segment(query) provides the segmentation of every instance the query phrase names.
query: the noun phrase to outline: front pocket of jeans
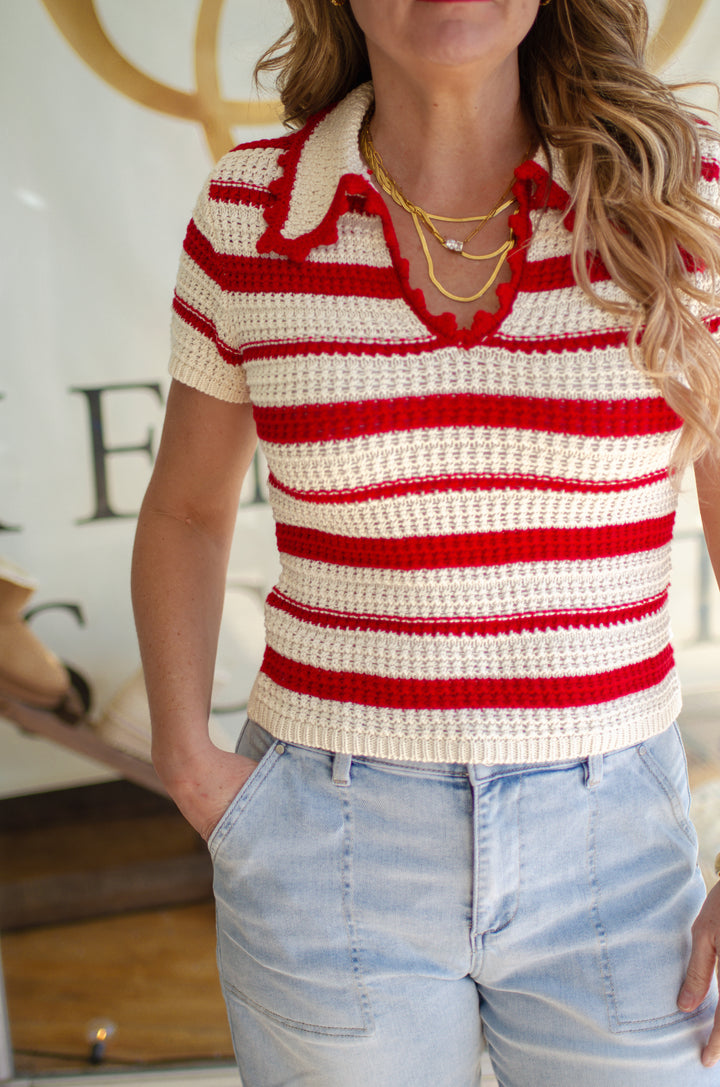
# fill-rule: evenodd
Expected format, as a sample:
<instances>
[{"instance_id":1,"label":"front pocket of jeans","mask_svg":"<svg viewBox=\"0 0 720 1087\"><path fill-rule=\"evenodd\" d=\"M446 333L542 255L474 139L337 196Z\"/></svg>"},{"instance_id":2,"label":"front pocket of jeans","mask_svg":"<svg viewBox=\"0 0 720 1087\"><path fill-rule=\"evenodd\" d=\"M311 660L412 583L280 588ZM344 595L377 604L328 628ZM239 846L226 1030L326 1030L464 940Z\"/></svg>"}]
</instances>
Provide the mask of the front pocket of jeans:
<instances>
[{"instance_id":1,"label":"front pocket of jeans","mask_svg":"<svg viewBox=\"0 0 720 1087\"><path fill-rule=\"evenodd\" d=\"M210 854L214 858L226 838L265 783L273 768L285 749L278 741L274 741L267 750L261 759L233 798L209 837L207 844Z\"/></svg>"},{"instance_id":2,"label":"front pocket of jeans","mask_svg":"<svg viewBox=\"0 0 720 1087\"><path fill-rule=\"evenodd\" d=\"M689 817L690 798L687 780L685 758L677 726L673 725L670 729L640 745L637 749L638 757L665 797L679 828L695 849L697 845L695 831Z\"/></svg>"},{"instance_id":3,"label":"front pocket of jeans","mask_svg":"<svg viewBox=\"0 0 720 1087\"><path fill-rule=\"evenodd\" d=\"M696 866L696 840L686 811L684 756L677 736L665 735L609 757L603 782L593 792L591 855L594 908L611 1029L616 1032L654 1029L688 1017L677 1009L676 1001L690 954L692 924L704 898L704 884Z\"/></svg>"},{"instance_id":4,"label":"front pocket of jeans","mask_svg":"<svg viewBox=\"0 0 720 1087\"><path fill-rule=\"evenodd\" d=\"M364 1036L372 1030L372 1017L360 967L361 957L354 913L352 816L348 791L332 784L330 759L284 743L266 755L255 773L256 787L251 793L243 792L226 820L213 854L220 976L232 1021L234 1006L250 1007L292 1030L332 1036Z\"/></svg>"}]
</instances>

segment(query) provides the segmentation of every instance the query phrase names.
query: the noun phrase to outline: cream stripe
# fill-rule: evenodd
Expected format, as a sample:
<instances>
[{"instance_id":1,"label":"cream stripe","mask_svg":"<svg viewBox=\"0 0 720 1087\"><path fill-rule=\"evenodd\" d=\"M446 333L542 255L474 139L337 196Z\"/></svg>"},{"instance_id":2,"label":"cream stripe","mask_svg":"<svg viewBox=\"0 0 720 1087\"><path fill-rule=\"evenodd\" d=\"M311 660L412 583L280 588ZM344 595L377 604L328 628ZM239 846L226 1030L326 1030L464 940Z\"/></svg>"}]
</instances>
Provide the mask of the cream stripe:
<instances>
[{"instance_id":1,"label":"cream stripe","mask_svg":"<svg viewBox=\"0 0 720 1087\"><path fill-rule=\"evenodd\" d=\"M430 342L432 334L402 299L350 298L339 296L317 296L310 294L277 292L260 295L238 293L233 299L231 333L235 341L245 344L314 342L321 341L359 343L371 350L374 343Z\"/></svg>"},{"instance_id":2,"label":"cream stripe","mask_svg":"<svg viewBox=\"0 0 720 1087\"><path fill-rule=\"evenodd\" d=\"M314 529L349 537L382 539L510 531L516 529L614 526L662 516L675 510L677 498L667 478L641 490L603 494L566 494L548 491L539 502L537 492L522 490L438 492L385 498L354 503L337 503L321 504L296 500L273 488L271 499L276 518L281 523L298 526L310 526Z\"/></svg>"},{"instance_id":3,"label":"cream stripe","mask_svg":"<svg viewBox=\"0 0 720 1087\"><path fill-rule=\"evenodd\" d=\"M657 391L645 374L629 365L625 349L605 349L601 366L594 354L565 351L546 355L539 352L526 355L516 351L478 347L469 350L447 347L434 352L377 356L370 347L368 355L346 358L334 354L276 357L270 365L265 359L250 360L246 365L256 404L263 407L359 402L375 399L465 394L546 398L551 399L617 401L659 397Z\"/></svg>"},{"instance_id":4,"label":"cream stripe","mask_svg":"<svg viewBox=\"0 0 720 1087\"><path fill-rule=\"evenodd\" d=\"M326 264L331 253L331 264L340 265L363 265L374 268L392 268L392 260L386 245L380 220L362 215L347 212L338 222L338 240L332 247L320 247L310 252L308 260Z\"/></svg>"},{"instance_id":5,"label":"cream stripe","mask_svg":"<svg viewBox=\"0 0 720 1087\"><path fill-rule=\"evenodd\" d=\"M243 148L230 152L219 161L213 176L224 182L236 183L239 179L247 186L267 190L269 184L280 172L277 162L284 149L275 147L255 147L253 148Z\"/></svg>"},{"instance_id":6,"label":"cream stripe","mask_svg":"<svg viewBox=\"0 0 720 1087\"><path fill-rule=\"evenodd\" d=\"M172 347L169 368L170 375L180 382L207 394L229 402L244 403L250 400L242 367L229 366L218 353L214 343L205 336L186 325L176 314L172 316Z\"/></svg>"},{"instance_id":7,"label":"cream stripe","mask_svg":"<svg viewBox=\"0 0 720 1087\"><path fill-rule=\"evenodd\" d=\"M224 296L221 286L209 276L183 251L179 263L176 288L178 296L190 307L205 318L209 323L217 325L224 307Z\"/></svg>"},{"instance_id":8,"label":"cream stripe","mask_svg":"<svg viewBox=\"0 0 720 1087\"><path fill-rule=\"evenodd\" d=\"M270 646L282 655L300 663L336 671L394 678L422 679L481 678L485 679L563 677L597 674L653 658L665 648L669 639L669 617L666 609L643 620L601 628L549 631L486 637L426 636L330 629L301 622L283 612L268 607L268 639Z\"/></svg>"},{"instance_id":9,"label":"cream stripe","mask_svg":"<svg viewBox=\"0 0 720 1087\"><path fill-rule=\"evenodd\" d=\"M280 739L330 750L346 751L360 756L442 762L517 763L550 761L608 752L644 740L668 727L679 714L681 703L677 675L673 672L656 688L599 705L561 710L529 710L439 711L377 709L316 698L283 690L261 673L253 689L247 709L250 717Z\"/></svg>"},{"instance_id":10,"label":"cream stripe","mask_svg":"<svg viewBox=\"0 0 720 1087\"><path fill-rule=\"evenodd\" d=\"M571 244L572 236L563 223L564 214L550 209L538 209L530 212L530 218L532 226L532 247L529 254L532 261L551 259L568 255L571 251Z\"/></svg>"},{"instance_id":11,"label":"cream stripe","mask_svg":"<svg viewBox=\"0 0 720 1087\"><path fill-rule=\"evenodd\" d=\"M499 333L501 337L511 336L530 341L580 336L597 333L602 330L627 328L627 321L601 310L575 285L558 287L548 291L520 291L509 315L503 323ZM628 301L623 292L610 281L592 284L598 296L621 303Z\"/></svg>"},{"instance_id":12,"label":"cream stripe","mask_svg":"<svg viewBox=\"0 0 720 1087\"><path fill-rule=\"evenodd\" d=\"M267 227L264 217L264 208L243 205L239 215L237 205L215 201L211 205L217 228L218 241L216 244L221 245L221 253L233 256L268 259L272 260L272 255L258 254L257 243L259 236L263 234Z\"/></svg>"},{"instance_id":13,"label":"cream stripe","mask_svg":"<svg viewBox=\"0 0 720 1087\"><path fill-rule=\"evenodd\" d=\"M665 434L612 439L536 432L512 429L472 428L440 428L375 434L341 441L282 445L265 441L263 446L270 470L283 483L292 489L313 491L348 490L386 481L420 479L457 473L505 475L521 474L550 479L576 479L590 481L627 480L630 467L636 479L667 466L673 436Z\"/></svg>"},{"instance_id":14,"label":"cream stripe","mask_svg":"<svg viewBox=\"0 0 720 1087\"><path fill-rule=\"evenodd\" d=\"M278 586L285 595L301 604L352 614L420 618L487 617L581 610L621 606L655 598L668 587L670 572L669 548L660 552L633 554L616 558L564 563L520 563L503 567L406 571L374 570L350 567L335 567L288 556L282 556L282 571Z\"/></svg>"},{"instance_id":15,"label":"cream stripe","mask_svg":"<svg viewBox=\"0 0 720 1087\"><path fill-rule=\"evenodd\" d=\"M324 264L328 266L352 265L380 268L393 267L378 219L376 228L369 227L367 217L347 212L338 223L338 242L332 247L319 247L308 254L307 263ZM258 258L277 261L285 259L272 254L258 254L256 242L266 229L263 207L242 206L242 218L238 214L237 205L216 201L212 205L218 231L225 243L223 251L232 257ZM237 230L240 223L242 227L242 234Z\"/></svg>"}]
</instances>

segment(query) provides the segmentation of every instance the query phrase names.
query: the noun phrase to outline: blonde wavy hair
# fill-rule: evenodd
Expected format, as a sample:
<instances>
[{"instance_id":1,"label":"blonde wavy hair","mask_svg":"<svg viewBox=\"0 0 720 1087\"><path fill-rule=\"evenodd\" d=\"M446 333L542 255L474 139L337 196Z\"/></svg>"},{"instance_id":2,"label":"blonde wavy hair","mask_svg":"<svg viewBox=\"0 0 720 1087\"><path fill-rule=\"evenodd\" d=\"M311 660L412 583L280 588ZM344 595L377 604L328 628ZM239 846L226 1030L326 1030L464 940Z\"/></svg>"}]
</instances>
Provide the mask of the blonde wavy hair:
<instances>
[{"instance_id":1,"label":"blonde wavy hair","mask_svg":"<svg viewBox=\"0 0 720 1087\"><path fill-rule=\"evenodd\" d=\"M672 461L678 472L708 449L720 455L720 348L701 318L718 310L717 288L720 283L720 215L697 194L702 164L701 133L709 140L719 139L711 129L702 127L673 89L648 71L648 14L643 0L552 0L540 7L536 21L518 51L524 108L545 147L558 149L570 182L574 210L573 265L578 284L602 309L629 319L632 357L656 383L667 402L685 422ZM257 63L256 76L275 71L287 125L297 126L371 77L364 37L348 4L337 8L328 0L287 0L294 24ZM628 301L610 301L598 296L589 281L587 249L597 253Z\"/></svg>"}]
</instances>

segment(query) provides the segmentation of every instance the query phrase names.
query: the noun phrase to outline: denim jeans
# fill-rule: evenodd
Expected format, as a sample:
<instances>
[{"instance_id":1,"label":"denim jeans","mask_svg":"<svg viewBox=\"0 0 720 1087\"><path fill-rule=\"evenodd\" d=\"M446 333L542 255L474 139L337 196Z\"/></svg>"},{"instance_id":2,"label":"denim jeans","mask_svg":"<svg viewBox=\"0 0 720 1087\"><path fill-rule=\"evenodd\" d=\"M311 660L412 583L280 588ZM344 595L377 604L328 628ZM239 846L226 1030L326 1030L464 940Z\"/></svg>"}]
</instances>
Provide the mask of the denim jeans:
<instances>
[{"instance_id":1,"label":"denim jeans","mask_svg":"<svg viewBox=\"0 0 720 1087\"><path fill-rule=\"evenodd\" d=\"M404 763L345 756L278 742L249 722L237 750L262 761L209 839L215 870L220 973L243 1087L478 1087L482 1046L486 1045L501 1087L718 1087L720 1068L703 1069L699 1053L711 1027L716 991L691 1016L678 1012L676 999L690 952L690 927L705 895L691 822L685 756L676 726L637 746L607 755L544 765L473 765Z\"/></svg>"}]
</instances>

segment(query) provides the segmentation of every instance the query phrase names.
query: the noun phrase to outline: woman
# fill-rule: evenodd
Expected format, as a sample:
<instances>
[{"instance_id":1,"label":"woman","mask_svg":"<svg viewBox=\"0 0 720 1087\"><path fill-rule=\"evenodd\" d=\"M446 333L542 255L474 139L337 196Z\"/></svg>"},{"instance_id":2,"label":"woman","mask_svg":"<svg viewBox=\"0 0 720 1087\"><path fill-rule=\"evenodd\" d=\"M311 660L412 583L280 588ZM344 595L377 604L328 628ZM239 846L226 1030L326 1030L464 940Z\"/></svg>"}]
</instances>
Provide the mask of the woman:
<instances>
[{"instance_id":1,"label":"woman","mask_svg":"<svg viewBox=\"0 0 720 1087\"><path fill-rule=\"evenodd\" d=\"M187 235L176 293L171 392L162 444L138 528L133 592L154 726L154 764L180 809L209 842L215 865L220 971L245 1087L281 1084L465 1087L478 1083L483 1036L502 1087L719 1083L720 1026L713 1026L715 945L720 933L720 891L703 904L683 753L674 720L680 705L667 621L668 559L679 471L694 459L710 554L720 571L719 361L712 285L720 270L718 146L643 67L647 13L636 0L289 0L294 27L259 66L278 69L291 135L240 147L220 162L201 197ZM213 662L238 493L259 436L268 460L282 574L266 606L267 648L236 755L215 750L206 734Z\"/></svg>"}]
</instances>

